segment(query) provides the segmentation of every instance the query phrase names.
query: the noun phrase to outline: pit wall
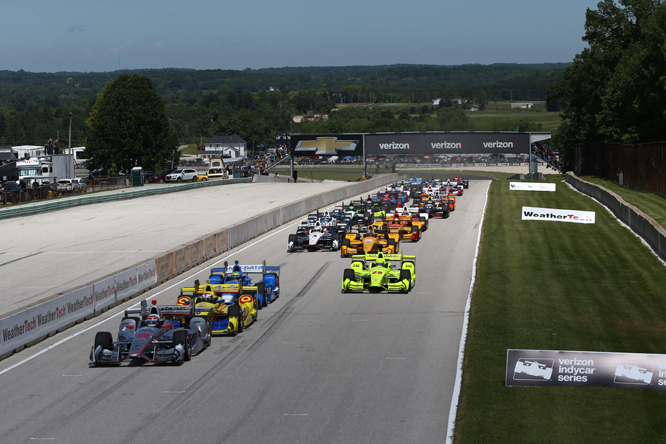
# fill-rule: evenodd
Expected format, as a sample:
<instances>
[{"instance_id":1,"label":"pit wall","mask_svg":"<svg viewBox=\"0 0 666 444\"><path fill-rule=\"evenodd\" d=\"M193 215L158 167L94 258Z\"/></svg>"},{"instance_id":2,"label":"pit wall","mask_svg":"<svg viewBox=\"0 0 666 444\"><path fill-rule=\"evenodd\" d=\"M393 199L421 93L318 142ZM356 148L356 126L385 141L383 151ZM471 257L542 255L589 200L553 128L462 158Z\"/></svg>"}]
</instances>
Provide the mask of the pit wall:
<instances>
[{"instance_id":1,"label":"pit wall","mask_svg":"<svg viewBox=\"0 0 666 444\"><path fill-rule=\"evenodd\" d=\"M572 172L567 172L566 177L566 181L578 190L594 198L607 207L624 223L628 225L631 229L645 240L662 260L666 261L666 231L656 221L625 201L618 195L598 185L587 182L579 178Z\"/></svg>"},{"instance_id":2,"label":"pit wall","mask_svg":"<svg viewBox=\"0 0 666 444\"><path fill-rule=\"evenodd\" d=\"M50 299L0 319L0 360L56 334L93 317L217 256L290 221L342 200L366 193L373 189L398 181L398 174L388 174L315 195L253 217L235 225L195 240L189 244L149 261L116 273L61 295L56 295Z\"/></svg>"}]
</instances>

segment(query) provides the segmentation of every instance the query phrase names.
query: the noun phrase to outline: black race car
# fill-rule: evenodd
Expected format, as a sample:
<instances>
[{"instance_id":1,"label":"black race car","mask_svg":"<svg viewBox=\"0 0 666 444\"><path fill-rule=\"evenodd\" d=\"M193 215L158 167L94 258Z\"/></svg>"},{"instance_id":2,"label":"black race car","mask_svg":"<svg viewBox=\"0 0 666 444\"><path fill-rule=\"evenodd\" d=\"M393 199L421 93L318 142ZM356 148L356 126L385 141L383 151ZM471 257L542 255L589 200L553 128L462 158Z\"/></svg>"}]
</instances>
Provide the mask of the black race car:
<instances>
[{"instance_id":1,"label":"black race car","mask_svg":"<svg viewBox=\"0 0 666 444\"><path fill-rule=\"evenodd\" d=\"M212 332L212 309L203 309L193 306L157 306L155 300L149 309L144 299L139 310L125 310L125 317L121 320L117 340L114 342L111 332L98 332L95 337L95 342L90 353L90 365L117 364L128 358L160 363L180 363L190 360L191 356L200 352L211 344Z\"/></svg>"}]
</instances>

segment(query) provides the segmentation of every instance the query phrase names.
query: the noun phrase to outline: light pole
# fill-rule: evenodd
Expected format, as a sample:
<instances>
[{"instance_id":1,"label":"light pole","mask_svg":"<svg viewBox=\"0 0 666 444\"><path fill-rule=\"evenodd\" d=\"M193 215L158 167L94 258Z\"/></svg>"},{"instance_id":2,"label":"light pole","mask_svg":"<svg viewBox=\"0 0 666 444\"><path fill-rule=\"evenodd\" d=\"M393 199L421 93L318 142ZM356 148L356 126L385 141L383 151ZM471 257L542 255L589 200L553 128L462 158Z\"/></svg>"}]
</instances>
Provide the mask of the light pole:
<instances>
[{"instance_id":1,"label":"light pole","mask_svg":"<svg viewBox=\"0 0 666 444\"><path fill-rule=\"evenodd\" d=\"M70 109L69 114L69 123L68 144L68 148L70 156L74 156L73 155L71 144L71 131L72 113ZM68 162L68 173L69 171L70 165L73 165L74 161L74 157L70 157L69 161ZM71 175L68 174L70 178L72 178L76 175L74 171Z\"/></svg>"}]
</instances>

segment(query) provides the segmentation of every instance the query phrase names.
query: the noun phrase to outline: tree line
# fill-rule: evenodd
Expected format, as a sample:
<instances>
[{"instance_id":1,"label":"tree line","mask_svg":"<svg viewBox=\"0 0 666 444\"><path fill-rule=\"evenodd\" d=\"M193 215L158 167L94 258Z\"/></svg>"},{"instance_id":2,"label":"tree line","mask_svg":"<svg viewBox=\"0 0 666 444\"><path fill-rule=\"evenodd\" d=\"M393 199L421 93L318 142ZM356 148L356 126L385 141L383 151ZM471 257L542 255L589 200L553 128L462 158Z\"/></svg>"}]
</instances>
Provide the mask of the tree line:
<instances>
[{"instance_id":1,"label":"tree line","mask_svg":"<svg viewBox=\"0 0 666 444\"><path fill-rule=\"evenodd\" d=\"M491 65L436 66L412 65L332 67L276 68L252 70L196 70L174 69L120 71L105 73L40 73L0 71L0 144L17 145L39 145L49 138L67 139L70 110L72 114L72 146L82 146L88 136L85 124L99 95L107 82L120 76L137 74L149 78L166 107L166 115L180 143L199 143L216 134L238 134L253 146L274 142L275 132L304 131L319 126L336 125L354 129L370 128L374 131L402 131L420 128L427 130L442 129L442 121L457 122L458 118L434 116L438 109L425 110L417 103L428 103L435 98L442 98L442 105L453 106L452 98L462 98L465 102L483 105L491 101L503 100L526 101L545 100L547 88L561 77L567 64L546 64L530 65L498 64ZM342 104L361 104L370 102L414 104L409 114L424 114L417 117L406 118L395 115L393 120L372 111L337 111L330 123L306 121L302 124L292 122L292 116L300 114L328 114Z\"/></svg>"}]
</instances>

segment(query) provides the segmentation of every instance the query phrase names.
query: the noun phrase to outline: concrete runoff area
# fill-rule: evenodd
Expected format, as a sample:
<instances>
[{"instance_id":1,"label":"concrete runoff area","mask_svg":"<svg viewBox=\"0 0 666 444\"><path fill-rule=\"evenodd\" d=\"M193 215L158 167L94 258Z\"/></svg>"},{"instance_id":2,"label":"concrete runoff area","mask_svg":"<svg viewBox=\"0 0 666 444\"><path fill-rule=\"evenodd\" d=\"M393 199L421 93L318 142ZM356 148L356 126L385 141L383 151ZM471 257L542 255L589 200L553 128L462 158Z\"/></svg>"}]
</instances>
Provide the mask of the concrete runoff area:
<instances>
[{"instance_id":1,"label":"concrete runoff area","mask_svg":"<svg viewBox=\"0 0 666 444\"><path fill-rule=\"evenodd\" d=\"M0 220L0 229L3 234L3 241L0 247L0 286L3 290L0 313L2 317L39 302L152 259L204 236L252 218L257 215L318 194L341 189L351 184L345 182L328 182L324 183L252 183L210 187L176 193L80 207L18 218Z\"/></svg>"},{"instance_id":2,"label":"concrete runoff area","mask_svg":"<svg viewBox=\"0 0 666 444\"><path fill-rule=\"evenodd\" d=\"M420 242L400 242L403 252L416 255L417 286L408 294L339 293L343 272L352 262L330 251L286 253L287 235L295 231L295 221L270 232L149 291L144 297L173 305L181 287L206 278L211 267L226 259L280 266L281 297L259 312L259 321L235 337L214 337L210 348L181 366L148 364L88 369L87 359L97 331L117 332L122 311L140 300L132 300L0 362L0 382L6 404L12 406L3 417L0 433L8 443L35 440L65 441L73 444L93 441L115 443L136 439L137 433L163 443L208 442L292 443L297 442L444 442L458 356L458 350L479 225L489 181L474 181L457 202L457 209L448 220L433 220Z\"/></svg>"}]
</instances>

